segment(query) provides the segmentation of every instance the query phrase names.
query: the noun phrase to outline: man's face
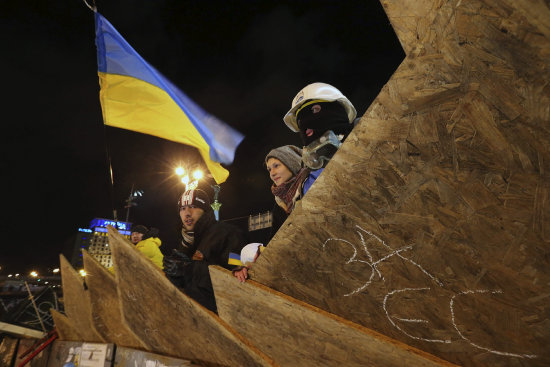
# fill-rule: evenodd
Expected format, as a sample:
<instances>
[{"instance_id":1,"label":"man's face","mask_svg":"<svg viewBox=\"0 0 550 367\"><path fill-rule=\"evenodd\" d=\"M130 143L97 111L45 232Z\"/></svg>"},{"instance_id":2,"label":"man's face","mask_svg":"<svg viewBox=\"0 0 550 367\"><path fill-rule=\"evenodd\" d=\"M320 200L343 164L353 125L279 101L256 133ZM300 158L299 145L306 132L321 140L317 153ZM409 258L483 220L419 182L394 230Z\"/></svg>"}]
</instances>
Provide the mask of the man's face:
<instances>
[{"instance_id":1,"label":"man's face","mask_svg":"<svg viewBox=\"0 0 550 367\"><path fill-rule=\"evenodd\" d=\"M195 225L198 220L203 214L204 210L200 208L192 206L185 206L180 208L180 217L182 221L185 231L193 231Z\"/></svg>"},{"instance_id":2,"label":"man's face","mask_svg":"<svg viewBox=\"0 0 550 367\"><path fill-rule=\"evenodd\" d=\"M133 244L137 244L139 242L143 239L143 234L138 232L132 232L131 235L131 241Z\"/></svg>"}]
</instances>

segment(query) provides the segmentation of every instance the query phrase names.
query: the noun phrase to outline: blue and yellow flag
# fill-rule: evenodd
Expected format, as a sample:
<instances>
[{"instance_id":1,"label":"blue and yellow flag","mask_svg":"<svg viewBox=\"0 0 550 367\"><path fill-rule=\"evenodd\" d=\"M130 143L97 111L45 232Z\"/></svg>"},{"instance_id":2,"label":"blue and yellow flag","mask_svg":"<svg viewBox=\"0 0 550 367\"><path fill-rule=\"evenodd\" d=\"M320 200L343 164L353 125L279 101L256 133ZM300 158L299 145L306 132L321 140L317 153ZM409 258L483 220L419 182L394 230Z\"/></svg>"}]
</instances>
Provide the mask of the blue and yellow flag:
<instances>
[{"instance_id":1,"label":"blue and yellow flag","mask_svg":"<svg viewBox=\"0 0 550 367\"><path fill-rule=\"evenodd\" d=\"M240 255L230 252L228 260L228 264L233 265L243 266L244 264L241 262Z\"/></svg>"},{"instance_id":2,"label":"blue and yellow flag","mask_svg":"<svg viewBox=\"0 0 550 367\"><path fill-rule=\"evenodd\" d=\"M103 16L96 11L95 15L98 70L100 86L100 98L104 121L107 125L139 132L196 147L199 151L216 182L221 183L227 179L229 172L219 164L232 164L237 147L244 137L239 133L202 109L138 54Z\"/></svg>"}]
</instances>

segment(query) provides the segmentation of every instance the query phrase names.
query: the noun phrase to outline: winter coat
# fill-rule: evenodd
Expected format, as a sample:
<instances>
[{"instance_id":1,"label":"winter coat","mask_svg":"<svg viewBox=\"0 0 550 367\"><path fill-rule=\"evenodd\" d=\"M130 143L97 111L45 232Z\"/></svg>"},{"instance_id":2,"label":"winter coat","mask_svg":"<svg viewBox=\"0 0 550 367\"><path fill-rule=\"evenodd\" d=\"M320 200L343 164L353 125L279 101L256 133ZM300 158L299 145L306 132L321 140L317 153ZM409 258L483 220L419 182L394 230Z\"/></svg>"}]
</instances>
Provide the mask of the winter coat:
<instances>
[{"instance_id":1,"label":"winter coat","mask_svg":"<svg viewBox=\"0 0 550 367\"><path fill-rule=\"evenodd\" d=\"M151 237L141 241L136 244L136 248L148 258L157 266L161 269L163 269L163 255L161 251L160 252L161 240L156 237Z\"/></svg>"},{"instance_id":2,"label":"winter coat","mask_svg":"<svg viewBox=\"0 0 550 367\"><path fill-rule=\"evenodd\" d=\"M214 312L217 311L213 289L208 268L209 265L218 265L230 270L234 267L228 264L229 252L239 253L246 243L243 233L237 228L227 223L216 221L213 211L208 211L203 214L196 223L194 229L194 236L193 247L194 251L200 251L203 256L203 260L195 260L185 266L184 282L183 286L185 293L205 307Z\"/></svg>"}]
</instances>

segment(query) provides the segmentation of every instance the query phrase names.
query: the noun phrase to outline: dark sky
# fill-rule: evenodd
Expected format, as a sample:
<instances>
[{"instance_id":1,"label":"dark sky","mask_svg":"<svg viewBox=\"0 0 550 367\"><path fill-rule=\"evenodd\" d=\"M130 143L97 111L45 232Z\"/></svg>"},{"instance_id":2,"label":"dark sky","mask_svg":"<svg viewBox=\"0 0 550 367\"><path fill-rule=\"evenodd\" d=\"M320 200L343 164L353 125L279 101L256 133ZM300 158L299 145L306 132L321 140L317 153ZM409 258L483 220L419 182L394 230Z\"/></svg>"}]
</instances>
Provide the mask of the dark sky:
<instances>
[{"instance_id":1,"label":"dark sky","mask_svg":"<svg viewBox=\"0 0 550 367\"><path fill-rule=\"evenodd\" d=\"M176 245L173 229L177 223L176 199L183 189L174 176L174 169L180 161L190 165L202 164L195 149L141 134L104 126L99 102L93 13L79 0L2 0L0 7L2 43L3 96L2 191L2 242L0 249L0 274L15 272L25 273L36 268L44 270L58 265L58 255L73 238L79 227L87 227L94 217L111 218L115 208L121 221L125 219L124 201L133 185L145 194L130 213L130 221L160 228L165 250ZM405 55L378 1L261 1L116 0L96 2L98 9L143 57L201 106L245 135L220 195L222 219L231 219L270 210L273 205L269 179L262 162L269 149L286 144L300 145L299 138L284 125L282 118L290 107L291 100L301 88L310 83L320 81L335 85L352 101L361 116ZM110 185L107 156L111 158L115 186Z\"/></svg>"}]
</instances>

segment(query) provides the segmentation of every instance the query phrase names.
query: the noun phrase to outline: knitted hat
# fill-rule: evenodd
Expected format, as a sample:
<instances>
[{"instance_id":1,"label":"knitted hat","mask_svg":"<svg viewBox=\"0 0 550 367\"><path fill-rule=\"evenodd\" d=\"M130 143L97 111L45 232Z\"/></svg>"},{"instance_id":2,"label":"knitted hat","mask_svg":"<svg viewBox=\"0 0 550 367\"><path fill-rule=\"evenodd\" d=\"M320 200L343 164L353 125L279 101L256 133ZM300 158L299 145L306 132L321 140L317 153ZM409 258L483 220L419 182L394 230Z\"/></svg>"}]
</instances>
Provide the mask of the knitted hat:
<instances>
[{"instance_id":1,"label":"knitted hat","mask_svg":"<svg viewBox=\"0 0 550 367\"><path fill-rule=\"evenodd\" d=\"M132 227L131 231L132 233L135 232L143 234L146 234L148 231L147 227L146 227L143 225L136 225Z\"/></svg>"},{"instance_id":2,"label":"knitted hat","mask_svg":"<svg viewBox=\"0 0 550 367\"><path fill-rule=\"evenodd\" d=\"M296 146L292 145L286 145L274 149L270 151L267 155L265 159L266 165L269 158L275 158L282 162L295 176L301 168L302 154L302 150Z\"/></svg>"},{"instance_id":3,"label":"knitted hat","mask_svg":"<svg viewBox=\"0 0 550 367\"><path fill-rule=\"evenodd\" d=\"M185 206L192 206L203 209L206 212L211 209L210 205L210 201L208 196L203 190L197 189L192 190L188 190L184 193L183 193L178 202L178 209L179 209Z\"/></svg>"}]
</instances>

